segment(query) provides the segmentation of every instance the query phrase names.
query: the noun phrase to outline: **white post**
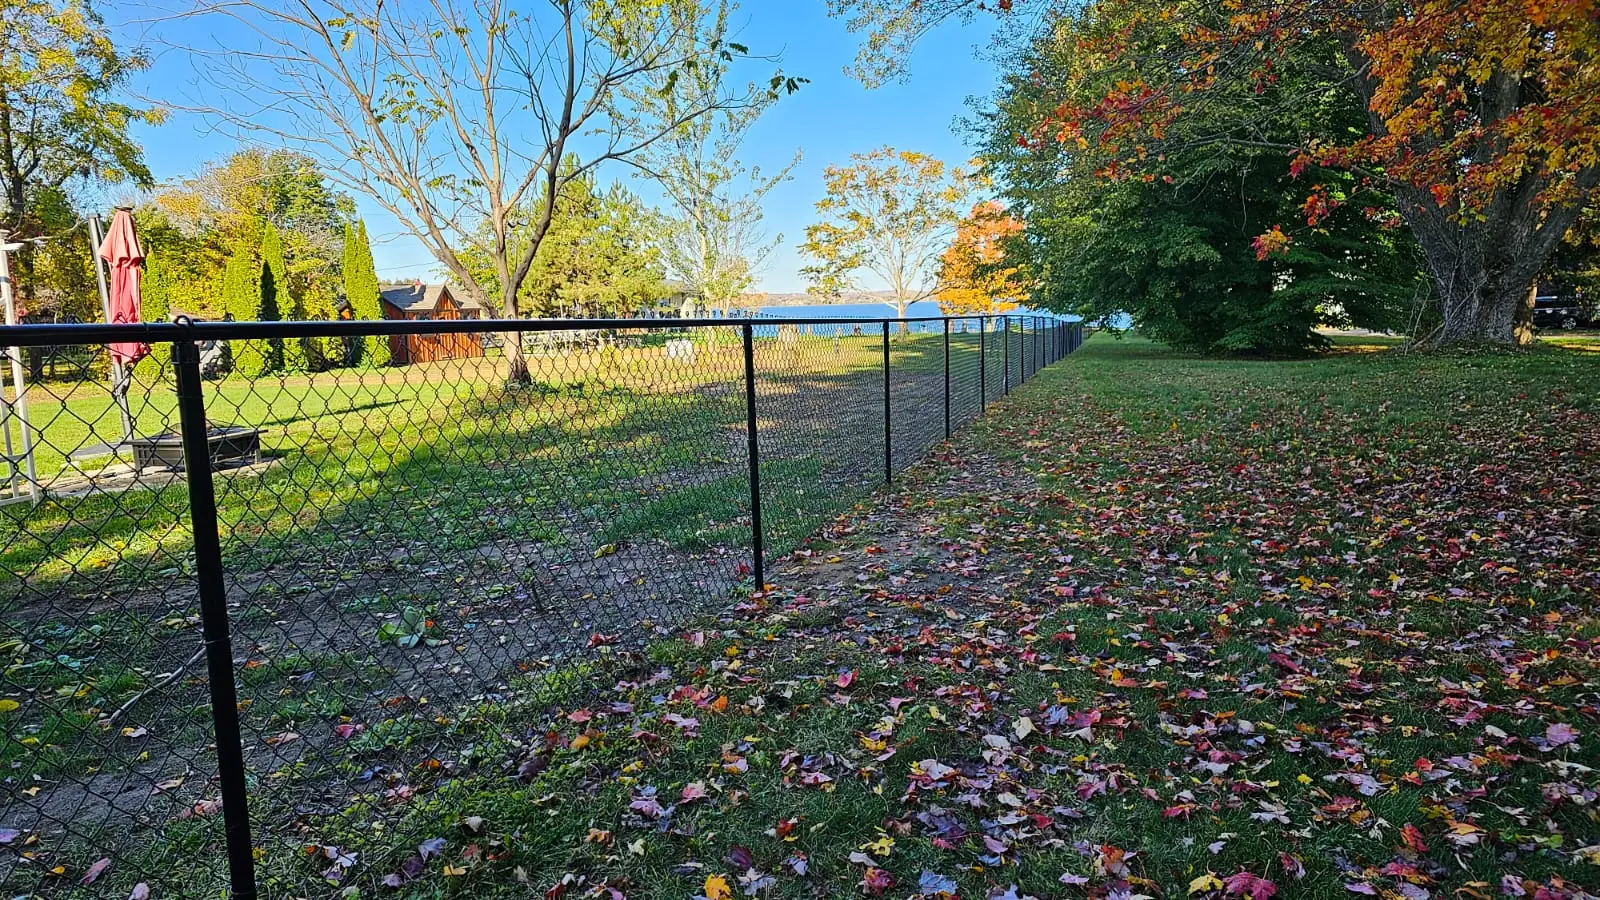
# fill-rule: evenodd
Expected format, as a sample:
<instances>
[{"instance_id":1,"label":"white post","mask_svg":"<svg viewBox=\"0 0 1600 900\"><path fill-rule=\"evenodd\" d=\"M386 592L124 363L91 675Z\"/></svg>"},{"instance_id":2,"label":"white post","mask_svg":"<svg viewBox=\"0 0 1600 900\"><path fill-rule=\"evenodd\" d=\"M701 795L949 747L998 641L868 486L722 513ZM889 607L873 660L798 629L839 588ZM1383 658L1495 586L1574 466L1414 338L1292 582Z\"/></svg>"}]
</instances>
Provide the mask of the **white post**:
<instances>
[{"instance_id":1,"label":"white post","mask_svg":"<svg viewBox=\"0 0 1600 900\"><path fill-rule=\"evenodd\" d=\"M21 351L16 345L6 349L10 360L15 396L8 406L2 420L7 436L7 453L14 484L16 471L16 460L9 445L10 418L15 416L21 424L21 447L31 498L36 506L42 499L33 451L32 435L27 413L26 384ZM6 326L18 325L10 266L10 253L22 245L7 243L4 235L0 235L0 297L3 301Z\"/></svg>"},{"instance_id":2,"label":"white post","mask_svg":"<svg viewBox=\"0 0 1600 900\"><path fill-rule=\"evenodd\" d=\"M18 468L15 457L15 447L11 432L10 421L12 414L12 405L5 393L6 376L4 367L0 365L0 436L3 436L4 458L6 466L11 498L18 496L19 481Z\"/></svg>"}]
</instances>

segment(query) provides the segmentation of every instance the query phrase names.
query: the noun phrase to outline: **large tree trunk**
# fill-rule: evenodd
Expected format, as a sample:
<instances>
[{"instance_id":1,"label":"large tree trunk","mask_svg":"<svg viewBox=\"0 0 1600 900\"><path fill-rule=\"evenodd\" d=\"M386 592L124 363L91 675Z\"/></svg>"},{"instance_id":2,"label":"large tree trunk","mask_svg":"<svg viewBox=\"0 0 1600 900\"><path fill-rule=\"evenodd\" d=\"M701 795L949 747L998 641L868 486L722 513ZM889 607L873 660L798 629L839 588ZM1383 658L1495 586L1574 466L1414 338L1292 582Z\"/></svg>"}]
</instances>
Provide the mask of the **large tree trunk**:
<instances>
[{"instance_id":1,"label":"large tree trunk","mask_svg":"<svg viewBox=\"0 0 1600 900\"><path fill-rule=\"evenodd\" d=\"M1483 344L1511 346L1532 341L1531 302L1537 278L1582 207L1581 203L1541 210L1533 203L1541 183L1530 180L1501 189L1481 210L1462 217L1415 190L1397 191L1402 211L1428 261L1443 321L1427 342L1436 346Z\"/></svg>"},{"instance_id":2,"label":"large tree trunk","mask_svg":"<svg viewBox=\"0 0 1600 900\"><path fill-rule=\"evenodd\" d=\"M1496 344L1509 345L1531 342L1531 327L1517 327L1524 318L1522 312L1533 288L1533 274L1525 271L1525 265L1494 271L1479 271L1467 279L1458 278L1459 271L1448 273L1446 278L1434 278L1444 320L1432 341L1439 345L1472 344Z\"/></svg>"}]
</instances>

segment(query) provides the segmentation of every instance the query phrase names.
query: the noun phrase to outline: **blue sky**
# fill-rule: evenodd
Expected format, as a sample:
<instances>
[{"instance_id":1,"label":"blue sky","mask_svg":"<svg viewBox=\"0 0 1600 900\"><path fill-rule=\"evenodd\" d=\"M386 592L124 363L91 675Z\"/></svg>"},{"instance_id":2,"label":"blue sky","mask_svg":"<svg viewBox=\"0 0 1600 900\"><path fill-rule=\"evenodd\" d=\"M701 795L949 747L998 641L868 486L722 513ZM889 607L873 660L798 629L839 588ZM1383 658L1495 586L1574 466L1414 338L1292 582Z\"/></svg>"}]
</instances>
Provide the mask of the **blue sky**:
<instances>
[{"instance_id":1,"label":"blue sky","mask_svg":"<svg viewBox=\"0 0 1600 900\"><path fill-rule=\"evenodd\" d=\"M770 171L787 163L798 148L804 155L792 178L767 196L767 226L770 234L783 233L783 243L769 260L757 288L774 292L803 291L802 260L796 248L821 193L823 168L885 144L929 153L951 162L965 161L972 153L953 126L969 96L989 93L995 74L978 51L989 35L981 18L970 26L948 25L920 44L910 62L910 80L869 90L842 71L853 58L858 40L838 20L827 17L822 0L747 0L737 14L738 39L757 54L779 55L786 73L811 79L800 92L784 99L755 126L743 151L743 161ZM179 114L158 127L141 127L137 135L145 147L147 161L158 181L181 177L234 150L235 144L197 116ZM439 268L428 252L392 219L358 196L357 201L375 239L374 255L383 278L435 277ZM106 8L107 18L128 40L194 46L212 45L212 24L204 20L140 22L146 14L126 6ZM154 100L192 98L198 90L191 62L178 52L166 49L136 89ZM619 169L614 174L650 200L656 192Z\"/></svg>"}]
</instances>

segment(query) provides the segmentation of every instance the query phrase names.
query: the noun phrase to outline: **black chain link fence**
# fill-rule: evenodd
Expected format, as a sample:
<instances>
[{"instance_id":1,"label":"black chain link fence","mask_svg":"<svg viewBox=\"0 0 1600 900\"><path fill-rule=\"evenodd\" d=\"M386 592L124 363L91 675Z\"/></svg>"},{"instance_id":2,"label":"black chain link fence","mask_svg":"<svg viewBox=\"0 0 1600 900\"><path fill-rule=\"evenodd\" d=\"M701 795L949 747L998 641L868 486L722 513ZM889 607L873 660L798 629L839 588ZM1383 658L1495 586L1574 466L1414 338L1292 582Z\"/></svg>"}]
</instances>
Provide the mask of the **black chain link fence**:
<instances>
[{"instance_id":1,"label":"black chain link fence","mask_svg":"<svg viewBox=\"0 0 1600 900\"><path fill-rule=\"evenodd\" d=\"M673 626L760 583L765 562L799 547L808 534L1083 340L1080 325L1037 316L897 319L827 319L273 323L29 326L1 329L0 594L0 883L6 896L90 897L327 896L337 885L403 883L415 856L355 859L318 839L327 829L387 830L390 846L426 849L427 803L464 774L538 758L532 711L582 689L606 655L634 651ZM370 359L381 342L400 363L305 373L255 371L264 359ZM114 384L107 341L148 340L155 351ZM17 393L11 360L51 374ZM526 360L526 377L508 377L514 347ZM320 345L286 354L290 341Z\"/></svg>"}]
</instances>

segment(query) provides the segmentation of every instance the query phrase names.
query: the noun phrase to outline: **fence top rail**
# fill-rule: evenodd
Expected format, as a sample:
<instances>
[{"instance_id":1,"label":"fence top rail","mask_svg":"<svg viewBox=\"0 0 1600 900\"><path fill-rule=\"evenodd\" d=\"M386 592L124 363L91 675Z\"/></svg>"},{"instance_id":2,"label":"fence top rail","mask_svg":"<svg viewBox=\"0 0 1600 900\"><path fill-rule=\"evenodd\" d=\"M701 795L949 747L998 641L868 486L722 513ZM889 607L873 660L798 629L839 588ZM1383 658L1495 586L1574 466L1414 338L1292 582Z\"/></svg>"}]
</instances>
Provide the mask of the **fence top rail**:
<instances>
[{"instance_id":1,"label":"fence top rail","mask_svg":"<svg viewBox=\"0 0 1600 900\"><path fill-rule=\"evenodd\" d=\"M666 330L692 328L741 328L746 325L765 327L788 325L873 325L989 319L1045 319L1072 324L1060 317L1010 314L974 314L968 315L907 317L756 317L660 319L472 319L203 322L158 322L127 324L85 323L0 326L0 346L24 347L125 342L227 341L303 337L391 336L454 333L565 332L595 330Z\"/></svg>"}]
</instances>

